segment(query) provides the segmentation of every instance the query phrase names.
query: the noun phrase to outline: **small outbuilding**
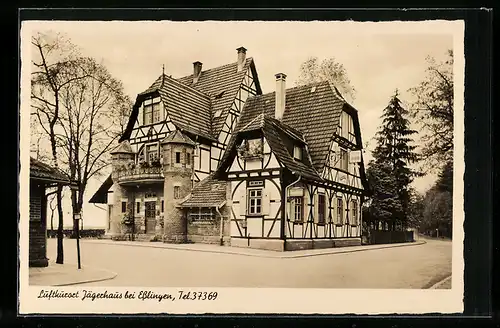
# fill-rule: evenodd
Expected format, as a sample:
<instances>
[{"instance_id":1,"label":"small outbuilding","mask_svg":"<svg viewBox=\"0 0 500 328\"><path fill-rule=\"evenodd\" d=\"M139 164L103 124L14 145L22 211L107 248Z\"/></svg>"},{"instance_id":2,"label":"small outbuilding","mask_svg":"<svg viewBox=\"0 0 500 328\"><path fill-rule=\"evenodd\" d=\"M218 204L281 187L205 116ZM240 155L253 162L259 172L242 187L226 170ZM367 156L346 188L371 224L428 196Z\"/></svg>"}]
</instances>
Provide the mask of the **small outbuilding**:
<instances>
[{"instance_id":1,"label":"small outbuilding","mask_svg":"<svg viewBox=\"0 0 500 328\"><path fill-rule=\"evenodd\" d=\"M60 185L70 185L72 184L68 176L58 169L50 166L30 156L30 202L29 245L29 267L44 267L48 266L47 250L46 249L47 241L46 222L47 204L46 189Z\"/></svg>"}]
</instances>

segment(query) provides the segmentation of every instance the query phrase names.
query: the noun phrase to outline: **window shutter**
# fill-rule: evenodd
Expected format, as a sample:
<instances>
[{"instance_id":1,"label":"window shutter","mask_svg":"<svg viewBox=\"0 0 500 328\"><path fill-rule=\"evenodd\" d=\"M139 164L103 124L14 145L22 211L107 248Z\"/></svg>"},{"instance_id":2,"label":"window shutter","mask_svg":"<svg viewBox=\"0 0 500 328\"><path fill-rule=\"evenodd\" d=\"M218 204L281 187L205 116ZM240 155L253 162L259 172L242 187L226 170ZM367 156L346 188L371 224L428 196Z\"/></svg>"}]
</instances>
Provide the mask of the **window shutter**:
<instances>
[{"instance_id":1,"label":"window shutter","mask_svg":"<svg viewBox=\"0 0 500 328\"><path fill-rule=\"evenodd\" d=\"M318 223L319 221L319 203L318 199L319 197L318 193L315 193L313 198L314 214L314 222Z\"/></svg>"},{"instance_id":2,"label":"window shutter","mask_svg":"<svg viewBox=\"0 0 500 328\"><path fill-rule=\"evenodd\" d=\"M138 110L138 115L137 117L138 125L141 126L143 125L143 115L144 107L145 106L141 105Z\"/></svg>"},{"instance_id":3,"label":"window shutter","mask_svg":"<svg viewBox=\"0 0 500 328\"><path fill-rule=\"evenodd\" d=\"M269 215L270 199L268 192L267 193L264 189L263 191L262 206L262 214L265 215Z\"/></svg>"},{"instance_id":4,"label":"window shutter","mask_svg":"<svg viewBox=\"0 0 500 328\"><path fill-rule=\"evenodd\" d=\"M164 121L165 119L165 109L163 103L163 102L160 98L159 107L160 113L159 117L160 121Z\"/></svg>"},{"instance_id":5,"label":"window shutter","mask_svg":"<svg viewBox=\"0 0 500 328\"><path fill-rule=\"evenodd\" d=\"M240 216L245 216L246 214L246 210L247 206L246 201L246 193L242 193L240 196L239 202L240 208Z\"/></svg>"}]
</instances>

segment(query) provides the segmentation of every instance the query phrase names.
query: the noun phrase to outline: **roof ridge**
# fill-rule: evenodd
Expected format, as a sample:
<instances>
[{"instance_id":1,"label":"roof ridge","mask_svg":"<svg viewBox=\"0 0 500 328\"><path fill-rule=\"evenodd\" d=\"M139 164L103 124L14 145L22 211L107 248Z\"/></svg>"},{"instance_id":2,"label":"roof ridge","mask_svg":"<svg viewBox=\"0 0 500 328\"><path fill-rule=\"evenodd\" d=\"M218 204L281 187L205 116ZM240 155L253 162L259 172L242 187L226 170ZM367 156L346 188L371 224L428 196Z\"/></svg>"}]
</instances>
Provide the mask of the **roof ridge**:
<instances>
[{"instance_id":1,"label":"roof ridge","mask_svg":"<svg viewBox=\"0 0 500 328\"><path fill-rule=\"evenodd\" d=\"M198 94L203 96L210 100L210 96L194 88L179 81L174 78L168 76L164 74L162 75L170 80L174 82L181 86L182 86L186 88L197 93Z\"/></svg>"},{"instance_id":2,"label":"roof ridge","mask_svg":"<svg viewBox=\"0 0 500 328\"><path fill-rule=\"evenodd\" d=\"M317 86L324 84L328 84L330 83L326 80L323 81L310 83L309 84L296 86L290 88L286 88L286 92L294 90L292 91L294 91L298 89L306 89L310 87ZM266 96L271 96L269 95L275 94L276 91L272 91L264 94L251 96L253 97L251 98L258 98Z\"/></svg>"},{"instance_id":3,"label":"roof ridge","mask_svg":"<svg viewBox=\"0 0 500 328\"><path fill-rule=\"evenodd\" d=\"M237 61L235 62L228 63L218 66L214 67L204 70L201 71L200 74L217 69L224 68L233 65L237 64L238 63ZM192 74L188 74L190 75L182 76L174 79L179 80L184 79L190 77L194 75ZM245 59L245 64L246 66L247 62L251 62L253 59L253 57L249 57Z\"/></svg>"}]
</instances>

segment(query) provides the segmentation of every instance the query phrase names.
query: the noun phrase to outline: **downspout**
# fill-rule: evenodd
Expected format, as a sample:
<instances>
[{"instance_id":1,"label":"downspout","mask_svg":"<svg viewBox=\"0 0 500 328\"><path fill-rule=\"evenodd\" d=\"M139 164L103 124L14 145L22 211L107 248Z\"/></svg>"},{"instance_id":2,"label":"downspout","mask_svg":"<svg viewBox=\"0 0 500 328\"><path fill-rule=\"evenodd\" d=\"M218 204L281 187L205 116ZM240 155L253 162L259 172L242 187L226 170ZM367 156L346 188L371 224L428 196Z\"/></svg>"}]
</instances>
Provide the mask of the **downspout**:
<instances>
[{"instance_id":1,"label":"downspout","mask_svg":"<svg viewBox=\"0 0 500 328\"><path fill-rule=\"evenodd\" d=\"M285 203L283 204L284 208L284 219L286 224L287 215L288 213L287 214L288 205L287 207L288 201L288 193L290 188L296 184L301 180L301 177L300 174L297 180L293 182L285 188ZM283 235L284 237L284 250L286 250L286 235L285 230ZM295 175L295 172L292 172L293 175ZM286 230L286 226L285 224L285 228Z\"/></svg>"},{"instance_id":2,"label":"downspout","mask_svg":"<svg viewBox=\"0 0 500 328\"><path fill-rule=\"evenodd\" d=\"M223 227L224 219L222 213L220 212L220 208L225 205L226 202L223 202L221 205L217 206L216 207L216 211L219 215L221 219L220 224L220 246L223 246Z\"/></svg>"}]
</instances>

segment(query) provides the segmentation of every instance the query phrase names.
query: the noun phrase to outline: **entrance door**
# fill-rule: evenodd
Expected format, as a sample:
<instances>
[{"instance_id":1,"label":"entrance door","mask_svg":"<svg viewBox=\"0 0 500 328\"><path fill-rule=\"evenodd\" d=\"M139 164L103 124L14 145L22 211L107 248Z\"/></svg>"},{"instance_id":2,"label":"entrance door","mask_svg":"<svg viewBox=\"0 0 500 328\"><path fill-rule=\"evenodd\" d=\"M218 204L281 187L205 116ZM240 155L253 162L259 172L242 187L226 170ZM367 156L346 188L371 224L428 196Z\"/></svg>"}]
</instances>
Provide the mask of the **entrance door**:
<instances>
[{"instance_id":1,"label":"entrance door","mask_svg":"<svg viewBox=\"0 0 500 328\"><path fill-rule=\"evenodd\" d=\"M153 233L155 232L156 220L156 202L154 201L148 201L146 202L145 203L145 219L146 233Z\"/></svg>"}]
</instances>

